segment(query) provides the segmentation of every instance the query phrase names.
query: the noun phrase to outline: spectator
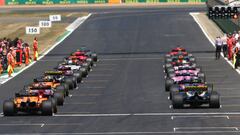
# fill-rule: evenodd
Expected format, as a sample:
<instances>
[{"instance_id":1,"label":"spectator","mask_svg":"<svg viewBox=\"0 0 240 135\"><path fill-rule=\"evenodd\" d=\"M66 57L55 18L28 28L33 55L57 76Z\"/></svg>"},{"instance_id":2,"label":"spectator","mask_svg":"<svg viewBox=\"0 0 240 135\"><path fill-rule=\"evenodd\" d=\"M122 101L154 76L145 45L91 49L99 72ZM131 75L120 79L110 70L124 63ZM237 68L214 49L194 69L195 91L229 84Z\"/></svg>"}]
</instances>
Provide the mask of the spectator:
<instances>
[{"instance_id":1,"label":"spectator","mask_svg":"<svg viewBox=\"0 0 240 135\"><path fill-rule=\"evenodd\" d=\"M220 58L221 49L223 44L223 43L220 37L217 37L215 42L216 48L215 57L216 55L216 60Z\"/></svg>"},{"instance_id":2,"label":"spectator","mask_svg":"<svg viewBox=\"0 0 240 135\"><path fill-rule=\"evenodd\" d=\"M238 48L236 46L235 53L235 60L233 64L234 64L234 68L237 69L239 65L240 61L240 52Z\"/></svg>"},{"instance_id":3,"label":"spectator","mask_svg":"<svg viewBox=\"0 0 240 135\"><path fill-rule=\"evenodd\" d=\"M228 48L228 59L231 60L232 60L232 59L233 51L232 53L233 47L233 38L231 34L231 32L228 36L227 42Z\"/></svg>"},{"instance_id":4,"label":"spectator","mask_svg":"<svg viewBox=\"0 0 240 135\"><path fill-rule=\"evenodd\" d=\"M7 70L8 72L8 76L11 77L12 72L13 74L14 68L14 63L15 65L14 61L14 57L12 55L12 50L9 50L8 55L7 53L8 66Z\"/></svg>"},{"instance_id":5,"label":"spectator","mask_svg":"<svg viewBox=\"0 0 240 135\"><path fill-rule=\"evenodd\" d=\"M34 39L33 45L34 57L34 61L37 61L38 55L38 42L36 36Z\"/></svg>"},{"instance_id":6,"label":"spectator","mask_svg":"<svg viewBox=\"0 0 240 135\"><path fill-rule=\"evenodd\" d=\"M29 64L30 60L30 48L28 44L26 42L24 50L25 58L25 65L27 66Z\"/></svg>"},{"instance_id":7,"label":"spectator","mask_svg":"<svg viewBox=\"0 0 240 135\"><path fill-rule=\"evenodd\" d=\"M228 50L227 41L227 34L224 34L223 38L222 36L222 45L223 43L222 48L224 56L225 57L227 57L227 48Z\"/></svg>"}]
</instances>

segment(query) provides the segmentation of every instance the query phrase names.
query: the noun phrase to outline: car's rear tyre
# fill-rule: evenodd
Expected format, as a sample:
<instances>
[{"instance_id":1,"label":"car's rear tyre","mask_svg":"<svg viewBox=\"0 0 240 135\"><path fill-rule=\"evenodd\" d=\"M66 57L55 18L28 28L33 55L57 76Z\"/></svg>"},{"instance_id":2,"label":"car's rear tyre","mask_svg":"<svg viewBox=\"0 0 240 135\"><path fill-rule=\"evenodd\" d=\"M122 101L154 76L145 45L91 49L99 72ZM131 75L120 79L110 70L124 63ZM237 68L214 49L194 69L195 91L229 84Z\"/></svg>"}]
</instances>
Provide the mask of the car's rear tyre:
<instances>
[{"instance_id":1,"label":"car's rear tyre","mask_svg":"<svg viewBox=\"0 0 240 135\"><path fill-rule=\"evenodd\" d=\"M47 101L43 101L42 104L42 115L51 116L53 115L54 109L53 105L51 100L45 100Z\"/></svg>"},{"instance_id":2,"label":"car's rear tyre","mask_svg":"<svg viewBox=\"0 0 240 135\"><path fill-rule=\"evenodd\" d=\"M92 53L92 55L91 55L94 62L97 62L98 58L96 53Z\"/></svg>"},{"instance_id":3,"label":"car's rear tyre","mask_svg":"<svg viewBox=\"0 0 240 135\"><path fill-rule=\"evenodd\" d=\"M82 79L82 77L81 72L75 72L74 71L73 76L76 77L77 81L77 83L80 83Z\"/></svg>"},{"instance_id":4,"label":"car's rear tyre","mask_svg":"<svg viewBox=\"0 0 240 135\"><path fill-rule=\"evenodd\" d=\"M80 70L81 74L82 72L82 77L86 77L88 74L88 69L85 67L81 67Z\"/></svg>"},{"instance_id":5,"label":"car's rear tyre","mask_svg":"<svg viewBox=\"0 0 240 135\"><path fill-rule=\"evenodd\" d=\"M184 103L183 102L183 96L179 94L176 94L172 95L172 106L174 109L178 109L183 108Z\"/></svg>"},{"instance_id":6,"label":"car's rear tyre","mask_svg":"<svg viewBox=\"0 0 240 135\"><path fill-rule=\"evenodd\" d=\"M3 103L3 112L4 116L13 116L16 112L14 102L10 100L5 100Z\"/></svg>"},{"instance_id":7,"label":"car's rear tyre","mask_svg":"<svg viewBox=\"0 0 240 135\"><path fill-rule=\"evenodd\" d=\"M69 95L69 90L64 88L66 87L64 85L60 85L56 87L56 91L59 91L64 94L64 97Z\"/></svg>"},{"instance_id":8,"label":"car's rear tyre","mask_svg":"<svg viewBox=\"0 0 240 135\"><path fill-rule=\"evenodd\" d=\"M53 96L56 101L56 104L60 106L62 106L64 102L64 96L62 92L60 91L55 91L54 96Z\"/></svg>"},{"instance_id":9,"label":"car's rear tyre","mask_svg":"<svg viewBox=\"0 0 240 135\"><path fill-rule=\"evenodd\" d=\"M205 79L205 74L200 72L199 74L198 72L198 77L201 81L203 84L206 80Z\"/></svg>"},{"instance_id":10,"label":"car's rear tyre","mask_svg":"<svg viewBox=\"0 0 240 135\"><path fill-rule=\"evenodd\" d=\"M68 85L70 90L74 89L74 83L72 79L70 78L66 78L64 82Z\"/></svg>"},{"instance_id":11,"label":"car's rear tyre","mask_svg":"<svg viewBox=\"0 0 240 135\"><path fill-rule=\"evenodd\" d=\"M57 113L57 103L55 99L53 98L51 98L52 103L53 107L54 114L55 113Z\"/></svg>"},{"instance_id":12,"label":"car's rear tyre","mask_svg":"<svg viewBox=\"0 0 240 135\"><path fill-rule=\"evenodd\" d=\"M210 100L209 107L212 108L220 108L220 101L219 94L217 92L213 91L210 96Z\"/></svg>"},{"instance_id":13,"label":"car's rear tyre","mask_svg":"<svg viewBox=\"0 0 240 135\"><path fill-rule=\"evenodd\" d=\"M178 85L174 84L176 85L172 85L170 88L170 90L169 97L171 101L172 99L172 97L173 95L178 93L179 92L179 88Z\"/></svg>"}]
</instances>

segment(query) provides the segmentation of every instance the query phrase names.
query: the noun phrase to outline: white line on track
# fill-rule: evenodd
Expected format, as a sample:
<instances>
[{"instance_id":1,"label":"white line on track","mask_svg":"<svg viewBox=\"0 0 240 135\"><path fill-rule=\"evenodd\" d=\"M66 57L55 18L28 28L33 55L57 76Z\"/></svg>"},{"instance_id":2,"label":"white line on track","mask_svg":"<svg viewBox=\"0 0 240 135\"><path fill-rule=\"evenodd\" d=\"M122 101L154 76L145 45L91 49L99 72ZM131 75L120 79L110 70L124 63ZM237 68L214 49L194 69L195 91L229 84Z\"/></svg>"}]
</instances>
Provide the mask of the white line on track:
<instances>
[{"instance_id":1,"label":"white line on track","mask_svg":"<svg viewBox=\"0 0 240 135\"><path fill-rule=\"evenodd\" d=\"M218 115L208 116L200 115L198 116L171 116L172 121L173 120L179 118L185 118L183 119L188 118L223 118L230 119L228 115Z\"/></svg>"},{"instance_id":2,"label":"white line on track","mask_svg":"<svg viewBox=\"0 0 240 135\"><path fill-rule=\"evenodd\" d=\"M177 132L175 131L180 130L187 131L185 130L190 131L191 131L191 130L200 132L204 131L206 132L210 131L212 132L217 131L215 132L224 131L239 131L238 127L176 127L172 129L174 130L172 131Z\"/></svg>"},{"instance_id":3,"label":"white line on track","mask_svg":"<svg viewBox=\"0 0 240 135\"><path fill-rule=\"evenodd\" d=\"M61 115L61 113L53 115L56 117L112 117L129 116L199 116L199 115L203 117L206 116L222 115L226 116L227 115L240 115L240 112L210 112L208 113L136 113L130 114L132 113L118 114L88 114L72 113L73 114L67 113L69 114L65 113L66 114L62 113Z\"/></svg>"},{"instance_id":4,"label":"white line on track","mask_svg":"<svg viewBox=\"0 0 240 135\"><path fill-rule=\"evenodd\" d=\"M38 134L45 135L131 135L148 134L179 134L201 134L218 133L239 133L239 130L233 130L231 131L227 130L224 130L220 131L174 131L162 131L156 132L158 131L153 132L155 131L150 132L152 131L146 132L147 131L131 132L100 132L74 132L76 133L70 132L65 132L59 133L61 132L53 133L55 132L49 133L18 133L14 133L12 134L6 133L6 135L40 135Z\"/></svg>"},{"instance_id":5,"label":"white line on track","mask_svg":"<svg viewBox=\"0 0 240 135\"><path fill-rule=\"evenodd\" d=\"M159 57L155 57L151 58L144 57L132 58L112 58L106 59L107 58L104 59L100 59L103 61L119 61L132 60L163 60L163 57L162 59L159 55Z\"/></svg>"}]
</instances>

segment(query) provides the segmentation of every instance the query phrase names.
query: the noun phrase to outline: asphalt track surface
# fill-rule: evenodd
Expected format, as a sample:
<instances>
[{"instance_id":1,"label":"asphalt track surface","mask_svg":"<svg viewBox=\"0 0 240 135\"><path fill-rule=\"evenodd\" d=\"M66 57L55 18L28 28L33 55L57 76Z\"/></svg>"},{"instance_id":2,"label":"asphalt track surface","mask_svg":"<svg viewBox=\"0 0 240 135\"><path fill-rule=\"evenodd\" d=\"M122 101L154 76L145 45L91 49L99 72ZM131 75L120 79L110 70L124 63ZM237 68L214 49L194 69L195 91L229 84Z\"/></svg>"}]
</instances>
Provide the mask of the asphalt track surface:
<instances>
[{"instance_id":1,"label":"asphalt track surface","mask_svg":"<svg viewBox=\"0 0 240 135\"><path fill-rule=\"evenodd\" d=\"M113 135L118 134L132 134L136 135L143 134L192 134L200 135L204 134L213 135L239 134L240 106L240 93L239 89L240 85L240 76L227 64L223 58L217 61L214 58L214 49L190 15L188 9L162 9L160 10L151 12L105 13L95 14L86 21L63 42L42 59L33 66L0 87L1 93L0 95L1 109L3 100L13 96L15 92L19 91L24 85L30 83L32 79L40 75L45 71L53 68L60 61L71 52L83 45L99 53L100 60L93 69L89 75L79 87L71 92L71 97L67 98L64 106L59 107L59 111L56 115L51 117L43 116L30 116L0 117L0 134L32 134L36 133L47 134L109 134ZM214 84L214 89L218 91L221 95L221 103L222 107L219 109L210 109L205 107L199 108L188 108L175 110L170 107L171 103L168 99L168 94L164 90L163 56L172 48L178 45L181 45L194 54L197 58L198 64L202 66L207 76L207 81Z\"/></svg>"}]
</instances>

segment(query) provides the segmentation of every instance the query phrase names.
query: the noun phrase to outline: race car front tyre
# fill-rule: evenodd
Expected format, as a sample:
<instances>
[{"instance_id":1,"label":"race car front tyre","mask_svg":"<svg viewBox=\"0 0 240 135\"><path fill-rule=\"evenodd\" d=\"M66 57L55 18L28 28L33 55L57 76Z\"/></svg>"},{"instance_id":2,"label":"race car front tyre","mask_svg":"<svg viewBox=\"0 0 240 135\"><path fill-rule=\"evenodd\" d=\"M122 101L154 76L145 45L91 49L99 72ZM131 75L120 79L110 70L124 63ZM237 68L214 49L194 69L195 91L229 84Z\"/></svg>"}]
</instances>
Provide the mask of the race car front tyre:
<instances>
[{"instance_id":1,"label":"race car front tyre","mask_svg":"<svg viewBox=\"0 0 240 135\"><path fill-rule=\"evenodd\" d=\"M64 96L62 92L60 91L56 91L54 94L54 98L56 101L57 105L62 106L64 102Z\"/></svg>"},{"instance_id":2,"label":"race car front tyre","mask_svg":"<svg viewBox=\"0 0 240 135\"><path fill-rule=\"evenodd\" d=\"M210 100L209 107L212 108L220 108L220 101L219 94L217 92L213 91L210 96Z\"/></svg>"},{"instance_id":3,"label":"race car front tyre","mask_svg":"<svg viewBox=\"0 0 240 135\"><path fill-rule=\"evenodd\" d=\"M171 86L174 84L174 80L167 78L165 81L165 91L169 91Z\"/></svg>"},{"instance_id":4,"label":"race car front tyre","mask_svg":"<svg viewBox=\"0 0 240 135\"><path fill-rule=\"evenodd\" d=\"M183 96L179 94L173 94L172 97L172 105L174 109L178 109L183 108L184 103L183 100Z\"/></svg>"},{"instance_id":5,"label":"race car front tyre","mask_svg":"<svg viewBox=\"0 0 240 135\"><path fill-rule=\"evenodd\" d=\"M51 100L47 100L42 102L42 106L41 111L42 109L42 115L51 116L53 115L54 108Z\"/></svg>"},{"instance_id":6,"label":"race car front tyre","mask_svg":"<svg viewBox=\"0 0 240 135\"><path fill-rule=\"evenodd\" d=\"M172 64L170 63L166 63L165 66L165 71L168 72L166 71L170 68L172 68Z\"/></svg>"},{"instance_id":7,"label":"race car front tyre","mask_svg":"<svg viewBox=\"0 0 240 135\"><path fill-rule=\"evenodd\" d=\"M68 96L69 94L69 89L65 89L65 86L66 84L62 85L60 85L56 87L56 91L61 91L59 92L63 93L64 97Z\"/></svg>"},{"instance_id":8,"label":"race car front tyre","mask_svg":"<svg viewBox=\"0 0 240 135\"><path fill-rule=\"evenodd\" d=\"M12 116L16 113L15 108L14 102L10 100L5 100L3 104L3 112L4 116Z\"/></svg>"}]
</instances>

